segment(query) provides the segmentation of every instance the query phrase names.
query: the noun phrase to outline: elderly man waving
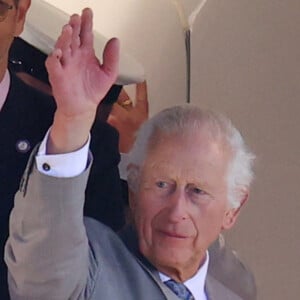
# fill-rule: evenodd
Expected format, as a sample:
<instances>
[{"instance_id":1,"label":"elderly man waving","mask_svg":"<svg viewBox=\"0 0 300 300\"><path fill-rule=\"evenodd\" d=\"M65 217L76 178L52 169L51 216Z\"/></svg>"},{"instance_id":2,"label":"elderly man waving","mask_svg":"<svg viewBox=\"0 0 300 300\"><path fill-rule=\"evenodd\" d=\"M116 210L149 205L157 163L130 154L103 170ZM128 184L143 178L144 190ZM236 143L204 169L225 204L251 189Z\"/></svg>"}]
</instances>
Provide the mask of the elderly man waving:
<instances>
[{"instance_id":1,"label":"elderly man waving","mask_svg":"<svg viewBox=\"0 0 300 300\"><path fill-rule=\"evenodd\" d=\"M84 200L84 190L92 158L88 156L89 134L99 101L106 93L117 76L119 43L116 39L110 40L104 51L102 64L94 57L91 10L85 9L81 16L73 15L59 37L54 51L46 62L57 105L54 121L49 133L29 163L16 199L10 222L10 236L6 245L6 260L9 270L10 293L12 299L121 299L136 300L184 299L237 300L242 298L229 287L223 284L210 274L209 267L211 263L207 249L218 237L221 231L233 227L241 208L246 201L252 176L251 168L253 156L247 149L241 136L228 120L218 114L203 111L195 107L175 107L163 111L148 121L141 129L131 153L128 171L128 182L130 190L130 204L133 216L133 225L118 236L105 226L91 219L83 219L82 209Z\"/></svg>"}]
</instances>

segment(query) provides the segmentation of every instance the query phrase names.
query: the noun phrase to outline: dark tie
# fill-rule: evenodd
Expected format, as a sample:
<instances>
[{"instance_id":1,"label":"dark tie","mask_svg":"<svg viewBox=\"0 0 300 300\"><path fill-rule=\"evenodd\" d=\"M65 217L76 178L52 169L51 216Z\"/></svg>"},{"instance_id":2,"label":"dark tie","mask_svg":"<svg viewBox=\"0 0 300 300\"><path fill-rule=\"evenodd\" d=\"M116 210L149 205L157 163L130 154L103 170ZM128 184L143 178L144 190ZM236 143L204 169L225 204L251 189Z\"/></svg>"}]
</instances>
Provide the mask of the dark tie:
<instances>
[{"instance_id":1,"label":"dark tie","mask_svg":"<svg viewBox=\"0 0 300 300\"><path fill-rule=\"evenodd\" d=\"M177 282L171 279L163 283L166 284L180 299L185 300L194 300L194 298L190 291L188 289L185 285L181 283L177 283Z\"/></svg>"}]
</instances>

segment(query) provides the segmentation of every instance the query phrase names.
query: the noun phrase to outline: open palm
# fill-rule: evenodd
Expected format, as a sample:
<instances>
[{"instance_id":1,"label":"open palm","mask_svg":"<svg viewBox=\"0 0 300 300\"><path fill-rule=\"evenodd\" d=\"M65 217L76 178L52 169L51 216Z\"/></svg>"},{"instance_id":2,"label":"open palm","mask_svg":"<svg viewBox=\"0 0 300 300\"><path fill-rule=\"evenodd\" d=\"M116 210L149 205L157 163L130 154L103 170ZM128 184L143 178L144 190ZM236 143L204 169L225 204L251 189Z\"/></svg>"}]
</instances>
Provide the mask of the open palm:
<instances>
[{"instance_id":1,"label":"open palm","mask_svg":"<svg viewBox=\"0 0 300 300\"><path fill-rule=\"evenodd\" d=\"M53 89L53 94L60 112L67 117L72 117L89 113L94 114L96 108L115 81L118 73L119 51L119 43L117 39L113 39L108 42L103 53L103 63L100 62L95 55L93 44L92 20L93 18L91 9L84 9L81 16L77 15L71 16L69 23L65 25L60 36L57 41L53 52L48 58L46 62L47 69L49 73L49 79Z\"/></svg>"}]
</instances>

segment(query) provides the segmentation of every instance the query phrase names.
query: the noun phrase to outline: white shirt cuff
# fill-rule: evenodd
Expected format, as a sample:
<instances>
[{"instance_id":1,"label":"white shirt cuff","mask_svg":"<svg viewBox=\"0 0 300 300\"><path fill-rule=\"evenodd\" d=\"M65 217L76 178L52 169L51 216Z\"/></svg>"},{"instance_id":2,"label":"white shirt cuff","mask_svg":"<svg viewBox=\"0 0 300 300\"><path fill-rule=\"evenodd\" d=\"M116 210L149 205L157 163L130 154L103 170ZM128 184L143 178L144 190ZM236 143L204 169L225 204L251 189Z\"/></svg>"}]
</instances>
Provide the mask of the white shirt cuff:
<instances>
[{"instance_id":1,"label":"white shirt cuff","mask_svg":"<svg viewBox=\"0 0 300 300\"><path fill-rule=\"evenodd\" d=\"M76 151L64 154L46 155L46 145L48 138L50 130L48 130L39 148L39 150L36 156L37 169L42 173L49 176L57 177L61 178L74 177L82 173L86 168L88 160L88 153L90 142L90 135L87 142L83 147Z\"/></svg>"}]
</instances>

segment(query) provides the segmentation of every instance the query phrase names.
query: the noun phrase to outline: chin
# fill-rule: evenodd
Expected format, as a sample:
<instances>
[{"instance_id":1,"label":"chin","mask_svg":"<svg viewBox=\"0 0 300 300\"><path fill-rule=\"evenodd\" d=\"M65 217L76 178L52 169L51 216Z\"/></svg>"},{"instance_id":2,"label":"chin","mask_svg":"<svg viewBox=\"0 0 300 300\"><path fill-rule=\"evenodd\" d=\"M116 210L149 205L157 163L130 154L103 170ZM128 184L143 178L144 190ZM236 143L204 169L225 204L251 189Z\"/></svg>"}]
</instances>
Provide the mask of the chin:
<instances>
[{"instance_id":1,"label":"chin","mask_svg":"<svg viewBox=\"0 0 300 300\"><path fill-rule=\"evenodd\" d=\"M156 249L156 250L152 252L151 259L156 264L154 265L159 265L172 268L177 268L177 266L182 266L187 265L192 258L192 254L188 253L186 252L188 251L178 251L178 249L162 248L164 249Z\"/></svg>"}]
</instances>

